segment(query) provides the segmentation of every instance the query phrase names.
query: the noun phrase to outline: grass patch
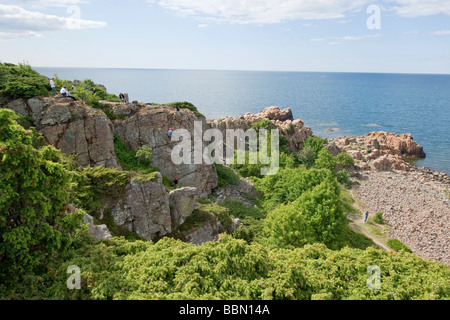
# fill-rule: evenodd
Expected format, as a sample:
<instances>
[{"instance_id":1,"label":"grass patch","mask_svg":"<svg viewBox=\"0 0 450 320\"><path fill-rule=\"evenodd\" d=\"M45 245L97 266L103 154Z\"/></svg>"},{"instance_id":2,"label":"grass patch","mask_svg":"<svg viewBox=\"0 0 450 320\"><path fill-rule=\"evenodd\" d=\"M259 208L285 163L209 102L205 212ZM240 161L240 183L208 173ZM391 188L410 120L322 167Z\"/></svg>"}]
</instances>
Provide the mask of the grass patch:
<instances>
[{"instance_id":1,"label":"grass patch","mask_svg":"<svg viewBox=\"0 0 450 320\"><path fill-rule=\"evenodd\" d=\"M167 104L164 106L169 106L175 108L176 106L181 109L187 109L191 111L198 117L204 117L204 115L198 111L197 107L191 103L186 101L184 102L175 102Z\"/></svg>"},{"instance_id":2,"label":"grass patch","mask_svg":"<svg viewBox=\"0 0 450 320\"><path fill-rule=\"evenodd\" d=\"M218 187L222 188L229 184L230 185L237 185L239 182L239 176L231 169L225 166L220 164L215 165L218 176Z\"/></svg>"},{"instance_id":3,"label":"grass patch","mask_svg":"<svg viewBox=\"0 0 450 320\"><path fill-rule=\"evenodd\" d=\"M353 231L351 228L347 228L345 234L344 241L344 245L346 245L350 247L350 248L354 248L364 250L368 248L368 247L372 247L377 248L377 245L369 238L364 235L364 234Z\"/></svg>"},{"instance_id":4,"label":"grass patch","mask_svg":"<svg viewBox=\"0 0 450 320\"><path fill-rule=\"evenodd\" d=\"M376 213L375 214L375 215L372 220L376 223L382 225L384 224L383 213L384 212L378 212Z\"/></svg>"},{"instance_id":5,"label":"grass patch","mask_svg":"<svg viewBox=\"0 0 450 320\"><path fill-rule=\"evenodd\" d=\"M117 135L114 135L114 150L117 157L122 167L126 171L135 171L142 174L147 174L159 171L159 170L153 167L147 162L139 162L139 161L136 155L137 151L135 151L129 148L124 141L120 139Z\"/></svg>"},{"instance_id":6,"label":"grass patch","mask_svg":"<svg viewBox=\"0 0 450 320\"><path fill-rule=\"evenodd\" d=\"M409 248L404 244L400 241L396 239L390 239L389 241L388 239L387 245L391 248L396 251L404 250L406 252L412 253L412 250Z\"/></svg>"}]
</instances>

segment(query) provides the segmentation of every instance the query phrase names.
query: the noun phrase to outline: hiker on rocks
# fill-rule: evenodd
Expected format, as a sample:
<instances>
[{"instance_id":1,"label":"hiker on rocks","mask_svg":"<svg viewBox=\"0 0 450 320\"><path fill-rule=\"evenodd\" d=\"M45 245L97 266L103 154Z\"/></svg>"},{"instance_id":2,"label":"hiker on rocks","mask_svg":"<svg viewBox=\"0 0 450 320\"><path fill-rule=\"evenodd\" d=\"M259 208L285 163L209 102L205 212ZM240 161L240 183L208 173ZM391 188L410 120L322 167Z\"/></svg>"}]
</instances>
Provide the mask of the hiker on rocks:
<instances>
[{"instance_id":1,"label":"hiker on rocks","mask_svg":"<svg viewBox=\"0 0 450 320\"><path fill-rule=\"evenodd\" d=\"M180 109L176 104L175 107L178 113L180 110Z\"/></svg>"},{"instance_id":2,"label":"hiker on rocks","mask_svg":"<svg viewBox=\"0 0 450 320\"><path fill-rule=\"evenodd\" d=\"M66 88L65 86L61 88L60 93L61 95L71 99L74 101L77 101L75 97L74 98Z\"/></svg>"},{"instance_id":3,"label":"hiker on rocks","mask_svg":"<svg viewBox=\"0 0 450 320\"><path fill-rule=\"evenodd\" d=\"M53 94L54 97L56 94L56 87L54 82L54 78L51 78L50 83L50 84Z\"/></svg>"},{"instance_id":4,"label":"hiker on rocks","mask_svg":"<svg viewBox=\"0 0 450 320\"><path fill-rule=\"evenodd\" d=\"M121 102L125 102L125 96L122 92L121 94L120 92L119 97L121 101Z\"/></svg>"},{"instance_id":5,"label":"hiker on rocks","mask_svg":"<svg viewBox=\"0 0 450 320\"><path fill-rule=\"evenodd\" d=\"M169 138L171 138L173 134L172 128L169 128L168 135Z\"/></svg>"},{"instance_id":6,"label":"hiker on rocks","mask_svg":"<svg viewBox=\"0 0 450 320\"><path fill-rule=\"evenodd\" d=\"M366 223L368 218L368 214L369 215L368 211L366 211L365 216L364 223Z\"/></svg>"},{"instance_id":7,"label":"hiker on rocks","mask_svg":"<svg viewBox=\"0 0 450 320\"><path fill-rule=\"evenodd\" d=\"M178 178L175 178L175 180L173 182L176 187L178 184Z\"/></svg>"}]
</instances>

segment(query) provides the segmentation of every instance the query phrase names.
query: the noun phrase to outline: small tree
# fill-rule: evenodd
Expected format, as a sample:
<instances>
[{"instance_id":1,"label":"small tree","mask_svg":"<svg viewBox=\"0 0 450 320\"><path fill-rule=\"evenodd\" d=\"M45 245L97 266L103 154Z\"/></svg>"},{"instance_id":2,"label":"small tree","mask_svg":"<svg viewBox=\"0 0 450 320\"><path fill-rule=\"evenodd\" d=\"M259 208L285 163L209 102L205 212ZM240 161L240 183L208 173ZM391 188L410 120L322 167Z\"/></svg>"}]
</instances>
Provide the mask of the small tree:
<instances>
[{"instance_id":1,"label":"small tree","mask_svg":"<svg viewBox=\"0 0 450 320\"><path fill-rule=\"evenodd\" d=\"M313 167L316 159L316 153L313 147L306 145L308 146L304 146L302 150L297 154L297 157L300 163L304 165L309 169L309 168Z\"/></svg>"},{"instance_id":2,"label":"small tree","mask_svg":"<svg viewBox=\"0 0 450 320\"><path fill-rule=\"evenodd\" d=\"M153 155L152 150L153 149L147 146L142 146L136 153L136 157L138 161L139 164L144 163L149 164L151 163L151 159Z\"/></svg>"}]
</instances>

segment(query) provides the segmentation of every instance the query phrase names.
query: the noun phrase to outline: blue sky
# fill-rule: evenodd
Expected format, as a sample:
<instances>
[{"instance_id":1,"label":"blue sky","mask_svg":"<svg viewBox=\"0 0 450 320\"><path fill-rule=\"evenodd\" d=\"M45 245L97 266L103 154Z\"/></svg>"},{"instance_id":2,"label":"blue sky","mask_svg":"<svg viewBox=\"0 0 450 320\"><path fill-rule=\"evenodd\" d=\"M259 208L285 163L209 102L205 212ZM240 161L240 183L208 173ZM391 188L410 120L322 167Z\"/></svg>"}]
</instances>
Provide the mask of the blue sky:
<instances>
[{"instance_id":1,"label":"blue sky","mask_svg":"<svg viewBox=\"0 0 450 320\"><path fill-rule=\"evenodd\" d=\"M14 1L0 0L0 61L16 63L25 61L34 66L63 67L90 67L188 69L265 70L296 71L425 73L450 73L450 0L387 0L383 1L347 0L322 1L314 0L152 0L113 1L109 0L18 0ZM370 29L367 23L368 19L374 27L378 21L380 29ZM379 20L376 11L367 11L370 5L380 10Z\"/></svg>"}]
</instances>

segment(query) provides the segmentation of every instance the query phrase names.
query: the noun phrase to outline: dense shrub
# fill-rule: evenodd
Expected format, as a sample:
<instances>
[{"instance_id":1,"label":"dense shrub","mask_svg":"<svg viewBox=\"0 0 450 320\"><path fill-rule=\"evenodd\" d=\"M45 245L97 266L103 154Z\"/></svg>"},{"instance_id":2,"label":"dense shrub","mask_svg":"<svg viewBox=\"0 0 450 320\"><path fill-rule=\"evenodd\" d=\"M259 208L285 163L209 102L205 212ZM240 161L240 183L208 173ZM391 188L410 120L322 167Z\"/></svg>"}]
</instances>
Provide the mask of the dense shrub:
<instances>
[{"instance_id":1,"label":"dense shrub","mask_svg":"<svg viewBox=\"0 0 450 320\"><path fill-rule=\"evenodd\" d=\"M235 185L239 183L239 178L237 174L231 169L223 165L217 164L215 166L217 171L218 179L218 187L222 188L226 186L227 184L231 185Z\"/></svg>"},{"instance_id":2,"label":"dense shrub","mask_svg":"<svg viewBox=\"0 0 450 320\"><path fill-rule=\"evenodd\" d=\"M300 164L304 165L308 169L314 166L316 158L316 153L313 147L312 147L308 145L303 147L301 151L297 153L297 157Z\"/></svg>"},{"instance_id":3,"label":"dense shrub","mask_svg":"<svg viewBox=\"0 0 450 320\"><path fill-rule=\"evenodd\" d=\"M65 253L50 261L46 273L38 277L30 277L29 282L3 291L2 296L7 298L50 299L136 299L153 300L170 299L209 300L213 299L232 300L297 300L320 299L344 300L355 299L376 300L449 299L450 286L447 280L450 276L450 268L442 264L424 260L405 252L394 253L372 248L365 250L346 248L339 251L332 251L322 244L307 245L293 250L279 249L269 249L257 243L250 244L223 235L219 241L207 243L199 246L168 238L161 239L158 243L139 241L130 242L122 238L115 238L96 244L87 244L82 248ZM72 265L79 266L81 271L81 290L67 290L67 268ZM381 286L379 290L370 290L367 285L370 275L366 270L373 265L379 266Z\"/></svg>"},{"instance_id":4,"label":"dense shrub","mask_svg":"<svg viewBox=\"0 0 450 320\"><path fill-rule=\"evenodd\" d=\"M0 109L0 260L0 282L16 280L21 278L27 273L31 273L38 269L49 255L66 250L71 244L78 229L82 231L83 212L73 210L69 204L72 183L72 172L66 169L64 161L60 152L51 146L47 146L37 150L33 145L32 132L26 130L15 121L16 117L15 113L6 109Z\"/></svg>"},{"instance_id":5,"label":"dense shrub","mask_svg":"<svg viewBox=\"0 0 450 320\"><path fill-rule=\"evenodd\" d=\"M327 143L327 139L323 139L313 135L314 136L311 136L304 141L303 148L308 147L312 148L314 151L316 155L318 155L320 151L325 147L323 146Z\"/></svg>"},{"instance_id":6,"label":"dense shrub","mask_svg":"<svg viewBox=\"0 0 450 320\"><path fill-rule=\"evenodd\" d=\"M49 95L50 89L49 79L35 71L27 64L20 64L16 65L3 63L0 63L0 96L4 96L10 99L24 98L27 99L38 96L45 96Z\"/></svg>"}]
</instances>

